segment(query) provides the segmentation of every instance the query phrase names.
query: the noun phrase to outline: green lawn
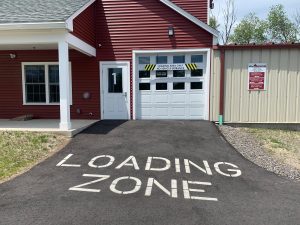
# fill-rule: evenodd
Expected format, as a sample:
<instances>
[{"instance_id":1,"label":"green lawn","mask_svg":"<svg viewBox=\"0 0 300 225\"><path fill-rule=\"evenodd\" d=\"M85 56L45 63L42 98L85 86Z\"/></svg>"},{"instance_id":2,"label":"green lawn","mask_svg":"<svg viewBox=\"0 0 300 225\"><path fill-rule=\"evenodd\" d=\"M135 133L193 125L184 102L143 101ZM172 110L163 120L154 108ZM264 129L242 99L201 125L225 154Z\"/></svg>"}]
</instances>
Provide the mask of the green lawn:
<instances>
[{"instance_id":1,"label":"green lawn","mask_svg":"<svg viewBox=\"0 0 300 225\"><path fill-rule=\"evenodd\" d=\"M51 134L40 133L20 132L0 132L0 182L5 180L26 170L38 162L44 159L63 146L68 142L68 138L62 136Z\"/></svg>"},{"instance_id":2,"label":"green lawn","mask_svg":"<svg viewBox=\"0 0 300 225\"><path fill-rule=\"evenodd\" d=\"M274 130L276 129L264 129L244 128L246 132L248 132L255 136L260 142L266 151L271 154L278 159L296 168L300 169L300 132L298 131Z\"/></svg>"}]
</instances>

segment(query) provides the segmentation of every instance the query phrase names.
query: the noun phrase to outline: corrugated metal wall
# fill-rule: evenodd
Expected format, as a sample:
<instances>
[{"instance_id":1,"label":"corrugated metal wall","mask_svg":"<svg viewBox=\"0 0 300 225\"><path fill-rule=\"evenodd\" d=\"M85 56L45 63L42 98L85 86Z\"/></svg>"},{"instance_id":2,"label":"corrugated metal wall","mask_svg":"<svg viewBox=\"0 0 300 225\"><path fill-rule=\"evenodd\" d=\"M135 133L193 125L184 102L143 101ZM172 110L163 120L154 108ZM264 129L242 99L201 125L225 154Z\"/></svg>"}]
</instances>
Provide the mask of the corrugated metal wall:
<instances>
[{"instance_id":1,"label":"corrugated metal wall","mask_svg":"<svg viewBox=\"0 0 300 225\"><path fill-rule=\"evenodd\" d=\"M225 106L224 121L230 123L300 123L300 48L288 49L271 49L225 49L225 85L224 102ZM218 121L219 107L220 85L220 50L215 50L213 54L213 59L211 83L211 120ZM267 78L267 91L248 91L248 63L266 63L268 67Z\"/></svg>"}]
</instances>

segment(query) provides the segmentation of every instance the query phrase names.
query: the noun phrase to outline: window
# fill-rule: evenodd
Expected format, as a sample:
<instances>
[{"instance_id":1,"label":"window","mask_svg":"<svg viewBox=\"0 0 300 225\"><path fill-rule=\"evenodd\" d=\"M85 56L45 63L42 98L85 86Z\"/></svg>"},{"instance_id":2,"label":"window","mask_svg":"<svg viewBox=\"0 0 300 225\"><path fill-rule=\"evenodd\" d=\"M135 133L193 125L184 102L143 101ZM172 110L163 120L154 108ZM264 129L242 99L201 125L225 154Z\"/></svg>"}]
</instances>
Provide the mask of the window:
<instances>
[{"instance_id":1,"label":"window","mask_svg":"<svg viewBox=\"0 0 300 225\"><path fill-rule=\"evenodd\" d=\"M42 63L36 62L38 63L22 63L23 71L23 99L24 104L59 104L60 100L59 75L59 67L58 63L53 62L49 63ZM71 76L70 77L70 102L72 99L72 93L71 86L72 88Z\"/></svg>"},{"instance_id":2,"label":"window","mask_svg":"<svg viewBox=\"0 0 300 225\"><path fill-rule=\"evenodd\" d=\"M157 56L156 59L156 63L159 64L167 64L168 63L168 59L167 56Z\"/></svg>"},{"instance_id":3,"label":"window","mask_svg":"<svg viewBox=\"0 0 300 225\"><path fill-rule=\"evenodd\" d=\"M173 56L173 62L174 64L178 64L185 63L185 56L183 55L181 56Z\"/></svg>"},{"instance_id":4,"label":"window","mask_svg":"<svg viewBox=\"0 0 300 225\"><path fill-rule=\"evenodd\" d=\"M150 90L150 83L140 83L139 86L139 90L141 91L145 91Z\"/></svg>"},{"instance_id":5,"label":"window","mask_svg":"<svg viewBox=\"0 0 300 225\"><path fill-rule=\"evenodd\" d=\"M173 83L173 90L184 90L185 88L185 83L183 82L175 82L177 83Z\"/></svg>"},{"instance_id":6,"label":"window","mask_svg":"<svg viewBox=\"0 0 300 225\"><path fill-rule=\"evenodd\" d=\"M185 70L176 70L174 71L173 72L173 77L185 77Z\"/></svg>"},{"instance_id":7,"label":"window","mask_svg":"<svg viewBox=\"0 0 300 225\"><path fill-rule=\"evenodd\" d=\"M139 78L150 78L150 71L139 71Z\"/></svg>"},{"instance_id":8,"label":"window","mask_svg":"<svg viewBox=\"0 0 300 225\"><path fill-rule=\"evenodd\" d=\"M203 88L203 82L191 82L191 89L194 90L202 90Z\"/></svg>"},{"instance_id":9,"label":"window","mask_svg":"<svg viewBox=\"0 0 300 225\"><path fill-rule=\"evenodd\" d=\"M139 57L139 64L150 64L150 57Z\"/></svg>"},{"instance_id":10,"label":"window","mask_svg":"<svg viewBox=\"0 0 300 225\"><path fill-rule=\"evenodd\" d=\"M122 68L109 68L108 71L108 77L109 75L108 84L108 92L111 93L122 93L123 91L123 81Z\"/></svg>"},{"instance_id":11,"label":"window","mask_svg":"<svg viewBox=\"0 0 300 225\"><path fill-rule=\"evenodd\" d=\"M45 66L41 65L28 65L24 67L25 75L25 82L26 102L29 103L46 103L46 91L45 70Z\"/></svg>"},{"instance_id":12,"label":"window","mask_svg":"<svg viewBox=\"0 0 300 225\"><path fill-rule=\"evenodd\" d=\"M192 70L191 72L191 76L194 77L202 77L203 75L203 69L199 69L195 70Z\"/></svg>"},{"instance_id":13,"label":"window","mask_svg":"<svg viewBox=\"0 0 300 225\"><path fill-rule=\"evenodd\" d=\"M59 103L60 99L59 88L59 66L57 65L49 65L49 102L52 103Z\"/></svg>"},{"instance_id":14,"label":"window","mask_svg":"<svg viewBox=\"0 0 300 225\"><path fill-rule=\"evenodd\" d=\"M191 63L202 63L203 61L203 55L192 55L191 58Z\"/></svg>"},{"instance_id":15,"label":"window","mask_svg":"<svg viewBox=\"0 0 300 225\"><path fill-rule=\"evenodd\" d=\"M156 76L157 78L168 77L168 71L156 71Z\"/></svg>"},{"instance_id":16,"label":"window","mask_svg":"<svg viewBox=\"0 0 300 225\"><path fill-rule=\"evenodd\" d=\"M167 87L167 83L156 83L156 90L167 90L168 88Z\"/></svg>"}]
</instances>

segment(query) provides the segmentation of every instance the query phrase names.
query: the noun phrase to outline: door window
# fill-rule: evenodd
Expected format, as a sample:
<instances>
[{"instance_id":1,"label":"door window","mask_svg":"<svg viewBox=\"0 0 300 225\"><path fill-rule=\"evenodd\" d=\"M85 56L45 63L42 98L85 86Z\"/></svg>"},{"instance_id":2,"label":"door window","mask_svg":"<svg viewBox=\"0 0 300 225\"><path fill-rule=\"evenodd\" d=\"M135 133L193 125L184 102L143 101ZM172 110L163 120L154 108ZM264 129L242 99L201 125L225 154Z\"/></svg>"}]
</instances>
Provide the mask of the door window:
<instances>
[{"instance_id":1,"label":"door window","mask_svg":"<svg viewBox=\"0 0 300 225\"><path fill-rule=\"evenodd\" d=\"M167 90L168 88L168 84L166 83L156 83L156 90Z\"/></svg>"},{"instance_id":2,"label":"door window","mask_svg":"<svg viewBox=\"0 0 300 225\"><path fill-rule=\"evenodd\" d=\"M109 68L108 71L108 92L111 93L122 93L123 91L123 82L122 69L120 68Z\"/></svg>"}]
</instances>

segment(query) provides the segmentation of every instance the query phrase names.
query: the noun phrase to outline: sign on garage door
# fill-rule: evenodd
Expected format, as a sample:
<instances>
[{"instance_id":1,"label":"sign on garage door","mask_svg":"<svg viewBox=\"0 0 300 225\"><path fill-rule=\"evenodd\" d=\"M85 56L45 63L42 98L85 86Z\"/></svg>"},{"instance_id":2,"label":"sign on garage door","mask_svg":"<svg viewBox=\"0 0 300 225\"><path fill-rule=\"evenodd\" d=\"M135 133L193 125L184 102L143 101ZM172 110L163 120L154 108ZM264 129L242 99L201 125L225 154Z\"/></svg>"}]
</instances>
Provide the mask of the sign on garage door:
<instances>
[{"instance_id":1,"label":"sign on garage door","mask_svg":"<svg viewBox=\"0 0 300 225\"><path fill-rule=\"evenodd\" d=\"M137 55L136 61L136 114L138 119L208 119L208 82L207 59L207 52L197 53L179 53L143 54Z\"/></svg>"}]
</instances>

